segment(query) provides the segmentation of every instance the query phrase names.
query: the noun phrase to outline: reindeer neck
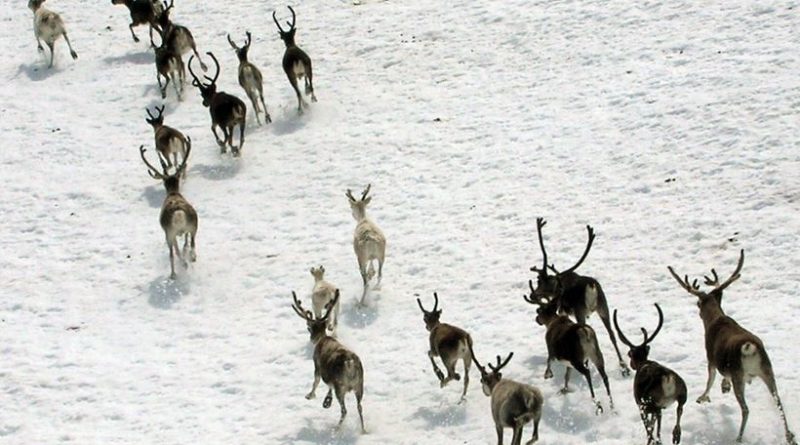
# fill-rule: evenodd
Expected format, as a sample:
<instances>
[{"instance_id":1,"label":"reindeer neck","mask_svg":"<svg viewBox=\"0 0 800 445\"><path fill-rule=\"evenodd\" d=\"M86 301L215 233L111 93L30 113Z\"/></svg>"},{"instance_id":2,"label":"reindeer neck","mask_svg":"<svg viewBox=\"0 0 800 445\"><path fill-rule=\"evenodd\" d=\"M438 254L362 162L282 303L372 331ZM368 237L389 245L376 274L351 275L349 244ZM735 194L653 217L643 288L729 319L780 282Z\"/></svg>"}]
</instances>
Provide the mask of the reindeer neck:
<instances>
[{"instance_id":1,"label":"reindeer neck","mask_svg":"<svg viewBox=\"0 0 800 445\"><path fill-rule=\"evenodd\" d=\"M704 325L706 329L717 320L722 317L726 315L719 304L715 302L710 302L701 304L700 316L703 321Z\"/></svg>"}]
</instances>

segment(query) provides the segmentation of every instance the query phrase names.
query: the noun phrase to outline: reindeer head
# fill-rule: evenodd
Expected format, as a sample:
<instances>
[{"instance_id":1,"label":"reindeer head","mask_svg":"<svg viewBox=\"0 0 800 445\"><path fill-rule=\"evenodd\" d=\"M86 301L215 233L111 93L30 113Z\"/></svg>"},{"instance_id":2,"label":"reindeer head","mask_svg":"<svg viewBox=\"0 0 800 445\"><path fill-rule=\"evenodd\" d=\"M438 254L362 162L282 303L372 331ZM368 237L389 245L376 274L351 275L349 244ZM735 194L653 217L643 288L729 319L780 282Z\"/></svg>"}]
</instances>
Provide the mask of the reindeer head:
<instances>
[{"instance_id":1,"label":"reindeer head","mask_svg":"<svg viewBox=\"0 0 800 445\"><path fill-rule=\"evenodd\" d=\"M311 341L315 343L326 335L327 322L332 310L338 301L340 296L339 289L336 289L334 298L325 306L325 312L324 316L315 319L313 313L308 310L304 310L301 303L297 297L295 291L292 292L293 300L294 301L292 307L297 314L297 315L306 320L308 332L309 332Z\"/></svg>"},{"instance_id":2,"label":"reindeer head","mask_svg":"<svg viewBox=\"0 0 800 445\"><path fill-rule=\"evenodd\" d=\"M491 396L492 390L502 378L502 373L499 371L508 364L514 353L512 351L503 362L498 354L496 358L496 365L488 364L491 372L487 372L485 368L479 363L475 356L471 342L469 344L470 353L473 361L481 374L481 382L483 391L486 396Z\"/></svg>"},{"instance_id":3,"label":"reindeer head","mask_svg":"<svg viewBox=\"0 0 800 445\"><path fill-rule=\"evenodd\" d=\"M191 140L187 135L186 150L185 155L182 160L180 165L176 169L174 173L170 174L168 171L168 166L161 153L158 154L161 167L160 171L147 161L145 154L146 150L144 145L140 146L140 154L142 159L148 168L148 172L152 178L162 180L165 188L168 193L175 193L179 192L180 184L180 179L185 168L191 149Z\"/></svg>"},{"instance_id":4,"label":"reindeer head","mask_svg":"<svg viewBox=\"0 0 800 445\"><path fill-rule=\"evenodd\" d=\"M163 116L163 112L166 107L162 105L161 107L155 107L155 111L158 113L155 117L150 111L149 108L146 108L146 111L149 117L150 118L146 118L146 122L148 123L155 129L162 126L164 120Z\"/></svg>"},{"instance_id":5,"label":"reindeer head","mask_svg":"<svg viewBox=\"0 0 800 445\"><path fill-rule=\"evenodd\" d=\"M678 282L680 286L689 293L699 298L697 304L701 312L701 316L712 311L721 310L721 303L724 290L735 281L740 278L740 272L742 268L744 259L744 250L740 250L740 257L736 268L731 276L723 283L719 285L719 279L715 269L711 269L713 278L704 275L704 281L706 285L714 287L708 292L700 291L697 278L690 283L689 279L687 274L682 279L677 275L672 267L668 266L669 272Z\"/></svg>"},{"instance_id":6,"label":"reindeer head","mask_svg":"<svg viewBox=\"0 0 800 445\"><path fill-rule=\"evenodd\" d=\"M442 310L438 308L438 294L434 291L435 303L434 307L431 311L427 311L423 306L419 298L417 298L417 302L419 306L423 313L423 317L427 330L431 331L437 324L438 326Z\"/></svg>"},{"instance_id":7,"label":"reindeer head","mask_svg":"<svg viewBox=\"0 0 800 445\"><path fill-rule=\"evenodd\" d=\"M244 46L240 47L232 40L229 34L227 36L229 43L236 53L237 57L240 62L248 62L248 53L251 42L251 34L248 30L246 33L246 40Z\"/></svg>"},{"instance_id":8,"label":"reindeer head","mask_svg":"<svg viewBox=\"0 0 800 445\"><path fill-rule=\"evenodd\" d=\"M543 297L554 296L557 301L563 289L561 282L561 278L565 275L573 272L580 266L587 256L591 248L595 235L592 227L587 225L588 239L587 245L583 254L576 264L566 270L559 272L554 265L547 263L547 255L543 241L542 228L546 225L546 221L542 217L536 219L538 238L543 257L543 262L541 267L534 266L529 269L537 274L537 285L534 293L536 297ZM547 274L549 269L554 274Z\"/></svg>"},{"instance_id":9,"label":"reindeer head","mask_svg":"<svg viewBox=\"0 0 800 445\"><path fill-rule=\"evenodd\" d=\"M658 334L663 324L663 313L658 304L656 302L655 306L657 310L659 318L658 325L652 335L648 335L647 330L642 327L641 329L644 341L639 345L635 345L628 340L618 325L617 315L617 311L615 308L613 316L614 325L621 341L630 348L628 355L630 359L630 367L637 371L646 360L647 362L650 349L649 344Z\"/></svg>"},{"instance_id":10,"label":"reindeer head","mask_svg":"<svg viewBox=\"0 0 800 445\"><path fill-rule=\"evenodd\" d=\"M218 78L220 71L220 67L218 62L212 52L206 52L212 59L216 67L216 72L213 78L205 75L203 77L211 83L205 84L198 79L192 69L192 63L194 56L189 59L188 67L190 73L193 78L192 85L200 89L201 95L203 99L203 106L209 107L212 99L216 93L216 81Z\"/></svg>"},{"instance_id":11,"label":"reindeer head","mask_svg":"<svg viewBox=\"0 0 800 445\"><path fill-rule=\"evenodd\" d=\"M321 265L317 268L312 267L310 270L311 275L314 277L315 281L320 281L324 279L324 275L325 271L324 267Z\"/></svg>"},{"instance_id":12,"label":"reindeer head","mask_svg":"<svg viewBox=\"0 0 800 445\"><path fill-rule=\"evenodd\" d=\"M287 21L286 23L289 27L289 31L285 31L280 25L276 17L276 13L277 12L273 11L273 19L275 23L279 30L280 37L285 43L286 47L295 46L295 41L294 41L296 29L295 26L296 19L296 15L292 7L288 5L288 9L292 12L292 22Z\"/></svg>"},{"instance_id":13,"label":"reindeer head","mask_svg":"<svg viewBox=\"0 0 800 445\"><path fill-rule=\"evenodd\" d=\"M366 217L366 207L371 201L371 197L367 197L371 187L371 184L368 185L362 194L360 200L356 200L356 199L353 195L351 190L347 188L346 196L348 199L350 204L353 217L356 221L360 221Z\"/></svg>"},{"instance_id":14,"label":"reindeer head","mask_svg":"<svg viewBox=\"0 0 800 445\"><path fill-rule=\"evenodd\" d=\"M536 323L543 326L547 326L551 320L555 318L558 314L559 301L555 294L545 293L540 292L538 289L534 289L532 280L529 280L530 295L523 295L524 300L529 303L537 306L535 319Z\"/></svg>"},{"instance_id":15,"label":"reindeer head","mask_svg":"<svg viewBox=\"0 0 800 445\"><path fill-rule=\"evenodd\" d=\"M35 12L36 11L40 8L45 1L46 0L29 0L28 5L29 9L30 9Z\"/></svg>"}]
</instances>

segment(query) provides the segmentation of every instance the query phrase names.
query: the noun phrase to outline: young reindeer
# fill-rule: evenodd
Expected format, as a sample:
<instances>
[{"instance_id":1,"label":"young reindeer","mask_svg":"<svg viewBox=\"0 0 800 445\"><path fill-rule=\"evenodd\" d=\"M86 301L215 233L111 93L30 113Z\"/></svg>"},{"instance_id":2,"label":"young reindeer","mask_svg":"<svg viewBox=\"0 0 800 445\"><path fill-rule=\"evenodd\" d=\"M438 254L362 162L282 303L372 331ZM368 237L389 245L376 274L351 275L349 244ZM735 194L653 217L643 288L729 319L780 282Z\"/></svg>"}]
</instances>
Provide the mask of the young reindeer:
<instances>
[{"instance_id":1,"label":"young reindeer","mask_svg":"<svg viewBox=\"0 0 800 445\"><path fill-rule=\"evenodd\" d=\"M160 223L165 234L170 255L171 279L175 279L174 256L175 252L179 252L178 247L178 237L184 235L183 253L181 257L184 267L188 267L188 262L184 259L190 241L192 246L188 253L192 262L196 262L195 239L198 227L198 217L196 211L186 199L180 194L180 177L183 173L191 150L191 139L187 137L186 152L184 158L173 174L169 174L167 164L163 158L159 157L161 172L146 160L144 145L140 146L140 154L144 163L148 168L148 172L152 178L162 180L167 193L162 205L160 216Z\"/></svg>"},{"instance_id":2,"label":"young reindeer","mask_svg":"<svg viewBox=\"0 0 800 445\"><path fill-rule=\"evenodd\" d=\"M42 6L45 0L29 0L28 7L34 12L34 32L37 42L37 47L40 52L44 50L40 40L44 40L50 50L50 57L49 68L52 68L54 57L54 42L61 36L63 36L68 46L73 59L77 59L78 55L73 49L66 32L62 18L58 14L47 9Z\"/></svg>"},{"instance_id":3,"label":"young reindeer","mask_svg":"<svg viewBox=\"0 0 800 445\"><path fill-rule=\"evenodd\" d=\"M577 322L583 324L593 312L597 312L608 333L618 358L623 377L630 375L630 371L623 359L610 323L610 314L606 297L600 284L597 280L591 277L578 275L575 271L583 262L590 251L595 235L592 227L587 225L588 239L586 249L577 263L568 269L560 272L551 264L547 264L547 255L544 245L542 231L547 222L541 217L536 219L539 242L543 257L543 262L541 268L534 266L529 269L537 274L537 283L535 295L554 295L558 304L559 314L574 315ZM552 270L555 275L548 275L547 268Z\"/></svg>"},{"instance_id":4,"label":"young reindeer","mask_svg":"<svg viewBox=\"0 0 800 445\"><path fill-rule=\"evenodd\" d=\"M438 294L434 291L435 305L431 311L426 311L418 297L417 302L422 312L426 328L430 332L428 356L434 371L440 382L440 387L444 387L452 380L460 380L460 375L454 370L458 360L462 360L464 368L464 385L460 403L465 401L469 382L469 372L471 360L469 352L472 342L471 336L464 330L448 324L439 322L442 310L438 308ZM446 378L433 360L436 356L440 357L448 373Z\"/></svg>"},{"instance_id":5,"label":"young reindeer","mask_svg":"<svg viewBox=\"0 0 800 445\"><path fill-rule=\"evenodd\" d=\"M324 279L325 269L321 264L318 268L311 267L310 274L314 277L315 283L312 292L312 307L316 318L321 318L324 310L330 302L334 300L337 289L334 285ZM333 311L328 318L328 330L335 332L338 322L340 306L338 300L333 307Z\"/></svg>"},{"instance_id":6,"label":"young reindeer","mask_svg":"<svg viewBox=\"0 0 800 445\"><path fill-rule=\"evenodd\" d=\"M131 20L129 28L134 41L136 42L140 41L134 32L133 27L141 25L148 24L150 28L156 27L160 34L160 27L158 23L158 18L162 9L156 7L157 3L152 0L112 0L112 5L124 5L129 9Z\"/></svg>"},{"instance_id":7,"label":"young reindeer","mask_svg":"<svg viewBox=\"0 0 800 445\"><path fill-rule=\"evenodd\" d=\"M284 41L286 48L282 62L283 69L296 94L298 102L298 113L302 115L304 107L308 109L308 105L302 97L298 85L298 80L305 77L305 91L306 95L310 95L312 102L317 102L314 92L313 85L313 79L311 59L305 52L296 45L295 40L296 27L295 29L296 14L292 7L288 7L292 14L292 22L286 22L289 27L289 31L284 31L276 17L276 12L273 10L273 19L279 30L280 38Z\"/></svg>"},{"instance_id":8,"label":"young reindeer","mask_svg":"<svg viewBox=\"0 0 800 445\"><path fill-rule=\"evenodd\" d=\"M513 351L503 362L498 354L496 365L488 364L492 372L487 372L485 368L478 362L470 342L469 347L470 355L481 375L482 388L485 395L491 397L491 408L499 445L503 445L503 428L513 428L512 445L521 445L523 426L533 420L533 430L532 439L525 444L529 445L535 443L538 439L538 426L542 415L543 399L542 393L538 388L508 379L504 379L500 370L505 367L513 356Z\"/></svg>"},{"instance_id":9,"label":"young reindeer","mask_svg":"<svg viewBox=\"0 0 800 445\"><path fill-rule=\"evenodd\" d=\"M723 375L722 392L727 394L733 385L734 394L741 409L741 423L737 440L741 443L749 412L745 397L745 383L750 383L754 377L760 378L766 385L777 405L784 425L786 442L793 445L797 444L794 435L789 429L784 410L779 396L771 363L762 341L755 335L743 328L733 319L725 314L721 306L723 291L731 284L739 278L744 259L744 250L741 250L737 267L731 276L721 285L715 269L711 270L713 278L705 277L705 284L714 288L709 292L700 291L696 279L691 283L686 275L682 280L670 265L667 269L685 291L698 298L698 305L705 330L705 342L708 364L708 378L706 388L702 395L697 399L697 403L710 402L709 393L714 382L717 370Z\"/></svg>"},{"instance_id":10,"label":"young reindeer","mask_svg":"<svg viewBox=\"0 0 800 445\"><path fill-rule=\"evenodd\" d=\"M260 126L259 111L260 111L259 100L264 112L265 116L265 122L270 123L272 122L264 101L262 79L262 75L259 69L254 65L248 61L248 53L251 42L251 33L247 30L245 45L241 47L237 46L228 33L228 41L236 53L239 60L238 77L239 84L245 91L252 104L257 121Z\"/></svg>"},{"instance_id":11,"label":"young reindeer","mask_svg":"<svg viewBox=\"0 0 800 445\"><path fill-rule=\"evenodd\" d=\"M213 78L204 76L211 83L203 84L194 73L192 69L193 56L189 61L189 71L193 78L193 85L200 90L203 101L203 106L208 107L212 121L211 129L223 154L227 151L227 145L231 148L233 156L239 156L244 142L244 135L246 123L246 105L239 98L221 91L217 91L216 83L220 70L219 64L213 53L208 52L216 67L216 72ZM239 145L233 146L233 135L234 129L238 124L240 132ZM216 129L218 125L221 129L225 139L220 141Z\"/></svg>"},{"instance_id":12,"label":"young reindeer","mask_svg":"<svg viewBox=\"0 0 800 445\"><path fill-rule=\"evenodd\" d=\"M357 223L354 233L354 248L363 282L363 291L360 304L364 304L369 281L375 273L372 264L373 259L378 261L378 284L380 284L382 276L382 269L385 257L386 239L379 227L366 216L366 206L370 203L372 198L367 196L372 184L368 184L359 201L355 199L351 190L347 189L346 195L350 203L352 214ZM369 270L366 269L369 264Z\"/></svg>"},{"instance_id":13,"label":"young reindeer","mask_svg":"<svg viewBox=\"0 0 800 445\"><path fill-rule=\"evenodd\" d=\"M205 73L207 66L203 63L197 50L194 38L189 29L184 26L175 24L170 20L169 16L174 4L174 0L163 2L163 9L158 17L158 28L150 27L150 33L151 45L155 48L152 31L156 29L159 33L162 39L163 43L169 47L171 51L182 56L191 50L200 62L201 68Z\"/></svg>"},{"instance_id":14,"label":"young reindeer","mask_svg":"<svg viewBox=\"0 0 800 445\"><path fill-rule=\"evenodd\" d=\"M163 39L161 45L154 48L155 62L157 73L157 80L161 94L162 99L165 99L167 94L166 90L170 81L172 81L179 101L182 100L182 96L185 82L185 66L181 55L173 50ZM163 85L161 77L165 77Z\"/></svg>"},{"instance_id":15,"label":"young reindeer","mask_svg":"<svg viewBox=\"0 0 800 445\"><path fill-rule=\"evenodd\" d=\"M181 159L185 159L187 155L187 138L179 131L163 124L164 120L163 113L165 106L154 108L158 115L154 116L149 109L145 109L149 117L145 121L152 126L154 131L155 145L156 149L159 153L166 161L168 167L176 167L180 164L178 160L180 154ZM185 177L185 168L183 171L183 177Z\"/></svg>"},{"instance_id":16,"label":"young reindeer","mask_svg":"<svg viewBox=\"0 0 800 445\"><path fill-rule=\"evenodd\" d=\"M677 402L677 419L672 435L672 444L680 444L681 430L680 421L687 398L687 388L683 379L674 371L654 361L648 359L650 349L649 345L658 334L663 324L663 313L659 305L655 304L659 318L658 325L652 335L648 335L646 328L641 328L644 339L641 344L635 345L626 338L618 323L616 309L613 315L614 325L621 341L630 348L628 355L631 360L630 364L635 372L634 385L634 397L639 408L641 417L648 437L648 445L661 444L660 437L662 410Z\"/></svg>"},{"instance_id":17,"label":"young reindeer","mask_svg":"<svg viewBox=\"0 0 800 445\"><path fill-rule=\"evenodd\" d=\"M327 320L334 306L338 303L339 293L337 289L333 300L327 305L325 315L320 318L313 315L311 311L304 310L295 293L292 292L294 303L292 307L297 314L306 321L311 341L315 346L313 355L314 367L314 382L311 390L305 397L309 400L315 398L315 392L321 378L328 386L329 390L323 402L323 408L329 408L332 403L332 395L334 391L341 410L341 416L337 427L341 427L347 413L344 398L347 393L351 391L355 392L362 433L366 433L364 425L361 401L364 389L362 364L358 356L346 348L333 337L326 334Z\"/></svg>"},{"instance_id":18,"label":"young reindeer","mask_svg":"<svg viewBox=\"0 0 800 445\"><path fill-rule=\"evenodd\" d=\"M523 296L526 302L537 305L537 315L535 320L538 324L546 327L546 334L545 339L548 353L546 370L544 375L545 379L552 378L551 363L555 360L565 363L566 367L564 388L560 391L563 395L567 393L571 369L573 368L584 376L588 384L592 398L596 406L596 414L603 413L602 405L595 395L592 383L588 362L593 363L601 377L607 392L611 409L613 409L613 401L610 391L608 379L604 367L604 359L598 343L595 332L590 326L583 323L575 323L567 316L558 314L558 300L550 296L544 296L539 294L534 290L532 281L528 281L531 292L530 296Z\"/></svg>"}]
</instances>

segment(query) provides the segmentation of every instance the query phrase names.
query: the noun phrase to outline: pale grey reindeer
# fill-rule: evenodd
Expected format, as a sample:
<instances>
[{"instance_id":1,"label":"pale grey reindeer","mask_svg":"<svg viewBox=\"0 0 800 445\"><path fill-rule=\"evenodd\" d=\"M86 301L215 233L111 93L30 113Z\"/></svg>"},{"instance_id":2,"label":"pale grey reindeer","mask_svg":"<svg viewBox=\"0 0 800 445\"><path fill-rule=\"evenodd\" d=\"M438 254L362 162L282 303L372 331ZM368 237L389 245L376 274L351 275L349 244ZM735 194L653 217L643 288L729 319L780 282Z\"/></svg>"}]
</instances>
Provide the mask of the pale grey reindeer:
<instances>
[{"instance_id":1,"label":"pale grey reindeer","mask_svg":"<svg viewBox=\"0 0 800 445\"><path fill-rule=\"evenodd\" d=\"M725 314L721 306L723 292L730 284L739 279L744 259L744 250L741 250L737 267L731 276L721 284L715 269L711 270L713 278L705 276L705 284L714 288L708 292L700 291L696 278L692 283L686 275L682 280L670 265L668 269L670 273L684 290L698 298L698 305L705 330L705 343L708 365L708 379L704 393L697 399L697 403L710 402L709 393L714 382L717 371L723 376L721 387L723 393L729 392L732 387L741 411L741 421L737 441L741 443L749 415L749 410L745 398L745 384L751 382L754 377L758 377L764 382L778 407L785 431L787 444L797 445L794 434L790 431L783 406L778 393L773 369L764 345L760 338L743 328L733 319Z\"/></svg>"},{"instance_id":2,"label":"pale grey reindeer","mask_svg":"<svg viewBox=\"0 0 800 445\"><path fill-rule=\"evenodd\" d=\"M292 294L294 303L292 307L297 314L306 321L311 341L315 345L313 354L314 368L314 380L311 391L305 397L309 400L315 398L315 392L320 380L327 384L329 389L323 403L323 408L329 408L332 403L332 397L334 391L341 410L341 416L337 427L341 427L347 413L344 397L348 392L353 391L356 398L362 433L366 433L363 417L362 402L364 388L363 367L360 359L356 354L345 347L333 337L327 334L327 320L334 306L339 302L339 292L337 288L333 300L327 305L325 315L320 318L315 317L311 311L304 310L294 291Z\"/></svg>"},{"instance_id":3,"label":"pale grey reindeer","mask_svg":"<svg viewBox=\"0 0 800 445\"><path fill-rule=\"evenodd\" d=\"M491 409L497 436L497 445L503 445L503 428L513 428L512 445L520 445L523 433L523 427L533 420L533 432L531 440L525 443L529 445L535 443L538 439L538 428L542 413L543 401L543 396L540 390L533 386L503 378L501 369L506 366L513 356L512 351L503 362L498 354L496 365L487 364L491 371L489 373L478 361L470 344L469 349L472 359L481 374L481 381L484 394L491 397Z\"/></svg>"},{"instance_id":4,"label":"pale grey reindeer","mask_svg":"<svg viewBox=\"0 0 800 445\"><path fill-rule=\"evenodd\" d=\"M248 61L248 53L252 39L251 34L248 30L246 33L246 40L244 46L240 47L231 39L230 34L227 35L229 43L236 53L239 60L238 77L239 84L245 91L253 106L254 112L258 123L261 124L259 117L259 112L262 106L265 117L265 122L270 123L272 122L265 103L263 93L263 79L260 70L253 64Z\"/></svg>"},{"instance_id":5,"label":"pale grey reindeer","mask_svg":"<svg viewBox=\"0 0 800 445\"><path fill-rule=\"evenodd\" d=\"M185 159L187 155L187 138L179 131L171 127L164 124L164 119L163 114L165 106L155 107L156 117L151 113L149 109L145 109L149 117L145 121L152 126L154 131L155 145L156 149L166 161L168 167L177 167L179 164L179 159ZM183 174L185 178L186 171L184 168Z\"/></svg>"},{"instance_id":6,"label":"pale grey reindeer","mask_svg":"<svg viewBox=\"0 0 800 445\"><path fill-rule=\"evenodd\" d=\"M312 307L316 318L321 318L326 307L334 298L338 288L324 279L325 269L321 264L318 268L311 267L310 272L315 281L311 296L312 300ZM338 299L333 307L333 311L328 318L328 331L335 332L338 322L340 307Z\"/></svg>"},{"instance_id":7,"label":"pale grey reindeer","mask_svg":"<svg viewBox=\"0 0 800 445\"><path fill-rule=\"evenodd\" d=\"M198 217L196 211L180 192L180 178L186 165L191 149L191 139L187 137L186 154L174 173L170 174L165 160L160 155L159 160L162 167L160 171L147 161L145 155L146 149L140 145L140 154L143 161L148 168L148 172L152 178L162 180L167 193L162 205L159 220L166 237L166 241L169 249L171 271L170 278L175 280L176 276L174 265L174 256L177 251L185 268L189 266L185 258L188 249L189 258L192 262L196 261L195 240L198 227ZM183 254L178 250L178 239L182 234L184 238ZM187 247L191 241L191 248Z\"/></svg>"},{"instance_id":8,"label":"pale grey reindeer","mask_svg":"<svg viewBox=\"0 0 800 445\"><path fill-rule=\"evenodd\" d=\"M417 302L422 312L426 328L429 332L429 347L428 356L442 388L453 380L460 381L460 375L455 371L455 367L459 360L463 360L464 372L464 384L460 404L466 400L466 394L469 384L469 372L472 359L469 352L472 342L471 336L464 330L452 325L439 322L442 310L438 308L438 294L434 292L435 303L433 309L428 312L417 297ZM434 360L436 356L440 357L448 373L446 378Z\"/></svg>"},{"instance_id":9,"label":"pale grey reindeer","mask_svg":"<svg viewBox=\"0 0 800 445\"><path fill-rule=\"evenodd\" d=\"M368 288L368 282L374 275L373 260L378 260L378 286L382 277L382 269L385 257L386 239L379 227L366 216L366 208L372 198L368 196L371 187L370 183L363 192L359 200L354 197L351 190L347 189L346 196L350 203L352 214L357 223L354 233L354 240L353 244L363 282L363 291L360 304L364 304Z\"/></svg>"},{"instance_id":10,"label":"pale grey reindeer","mask_svg":"<svg viewBox=\"0 0 800 445\"><path fill-rule=\"evenodd\" d=\"M54 59L54 43L59 37L63 36L68 46L73 59L77 59L78 56L72 47L65 28L64 23L60 15L43 7L44 0L29 0L28 7L34 12L34 32L37 42L37 47L40 52L44 50L41 43L43 39L50 51L50 58L49 67L52 68Z\"/></svg>"}]
</instances>

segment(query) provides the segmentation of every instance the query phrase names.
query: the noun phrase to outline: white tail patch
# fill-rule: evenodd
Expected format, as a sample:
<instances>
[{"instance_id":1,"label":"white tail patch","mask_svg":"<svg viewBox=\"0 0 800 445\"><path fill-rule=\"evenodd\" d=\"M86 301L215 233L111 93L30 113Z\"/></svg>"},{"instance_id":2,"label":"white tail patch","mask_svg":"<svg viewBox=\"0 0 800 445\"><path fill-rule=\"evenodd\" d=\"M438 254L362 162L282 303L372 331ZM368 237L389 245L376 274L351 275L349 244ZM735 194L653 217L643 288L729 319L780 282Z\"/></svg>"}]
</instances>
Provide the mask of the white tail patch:
<instances>
[{"instance_id":1,"label":"white tail patch","mask_svg":"<svg viewBox=\"0 0 800 445\"><path fill-rule=\"evenodd\" d=\"M593 333L588 326L584 326L578 330L578 334L580 341L580 345L584 354L585 358L594 358L595 352L595 342Z\"/></svg>"},{"instance_id":2,"label":"white tail patch","mask_svg":"<svg viewBox=\"0 0 800 445\"><path fill-rule=\"evenodd\" d=\"M742 369L745 377L748 382L748 384L752 376L759 376L762 374L761 367L761 356L756 345L750 341L741 346L742 360Z\"/></svg>"},{"instance_id":3,"label":"white tail patch","mask_svg":"<svg viewBox=\"0 0 800 445\"><path fill-rule=\"evenodd\" d=\"M673 399L675 395L676 389L676 383L675 379L673 375L669 374L663 378L661 384L663 393L665 399Z\"/></svg>"},{"instance_id":4,"label":"white tail patch","mask_svg":"<svg viewBox=\"0 0 800 445\"><path fill-rule=\"evenodd\" d=\"M586 286L585 293L585 297L586 305L588 313L591 313L597 310L597 306L598 291L595 284L591 283Z\"/></svg>"},{"instance_id":5,"label":"white tail patch","mask_svg":"<svg viewBox=\"0 0 800 445\"><path fill-rule=\"evenodd\" d=\"M369 263L367 274L367 279L370 280L376 275L376 273L373 260L372 262L371 260Z\"/></svg>"},{"instance_id":6,"label":"white tail patch","mask_svg":"<svg viewBox=\"0 0 800 445\"><path fill-rule=\"evenodd\" d=\"M301 77L305 75L305 68L302 62L298 61L293 65L293 71L297 77Z\"/></svg>"},{"instance_id":7,"label":"white tail patch","mask_svg":"<svg viewBox=\"0 0 800 445\"><path fill-rule=\"evenodd\" d=\"M187 218L186 213L182 210L176 210L172 216L172 226L176 231L180 232L186 227L187 223Z\"/></svg>"}]
</instances>

